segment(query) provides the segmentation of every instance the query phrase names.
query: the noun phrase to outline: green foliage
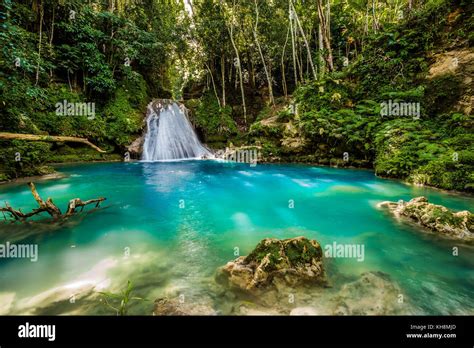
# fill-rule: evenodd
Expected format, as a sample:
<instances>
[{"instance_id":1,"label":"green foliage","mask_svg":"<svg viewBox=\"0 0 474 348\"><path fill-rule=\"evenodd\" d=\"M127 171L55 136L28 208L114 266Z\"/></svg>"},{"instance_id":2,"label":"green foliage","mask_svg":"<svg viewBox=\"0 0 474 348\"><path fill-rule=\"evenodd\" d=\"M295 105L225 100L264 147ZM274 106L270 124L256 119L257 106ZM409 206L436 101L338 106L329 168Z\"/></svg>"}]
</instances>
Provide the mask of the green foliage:
<instances>
[{"instance_id":1,"label":"green foliage","mask_svg":"<svg viewBox=\"0 0 474 348\"><path fill-rule=\"evenodd\" d=\"M119 151L132 140L133 135L141 132L143 114L149 98L148 91L159 91L164 89L167 82L162 75L166 73L167 59L167 49L174 43L181 40L173 34L178 26L175 17L182 5L156 1L151 2L117 3L113 11L101 1L91 1L87 3L46 0L31 4L24 1L6 2L5 7L1 9L2 27L0 34L0 92L2 96L1 106L0 131L84 137L106 149ZM56 104L64 101L69 103L86 102L95 103L95 117L91 120L84 116L63 116L56 114ZM8 177L35 172L29 169L40 163L32 155L24 157L22 164L15 164L13 173L9 171ZM53 158L59 146L53 146L43 157ZM82 154L70 154L68 158L80 157ZM8 161L4 160L1 165L7 168Z\"/></svg>"},{"instance_id":2,"label":"green foliage","mask_svg":"<svg viewBox=\"0 0 474 348\"><path fill-rule=\"evenodd\" d=\"M324 12L330 16L331 45L335 71L329 70L329 49L319 47L317 2L293 0L295 10L309 43L309 55L300 31L296 30L294 43L290 38L288 4L286 0L262 1L201 0L192 3L193 16L188 16L181 1L119 1L111 3L95 0L86 2L46 0L40 2L6 1L0 12L3 21L0 36L0 80L1 106L0 131L84 137L117 155L142 132L145 107L151 97L193 98L185 102L191 111L190 118L205 141L223 148L230 142L259 144L266 158L336 165L374 165L377 174L450 189L471 190L474 186L472 179L473 119L458 108L460 99L470 97L466 76L472 69L463 60L464 68L427 78L429 67L439 52L469 47L473 37L472 4L464 0L448 1L444 0L414 1L410 9L407 1L384 2L338 1L321 2ZM71 144L3 142L5 149L0 162L0 179L39 173L49 162L105 159L111 158ZM421 103L421 120L381 116L381 103L389 100ZM95 102L95 117L56 115L56 103L67 102ZM244 122L237 63L242 67L248 116ZM269 104L262 109L269 93L264 65L269 68L277 106ZM318 80L314 81L309 62L311 58L318 71ZM19 150L22 155L22 162L12 162L12 155ZM288 106L288 99L294 101L295 111ZM258 29L254 32L258 5ZM341 160L346 151L350 160ZM70 18L71 10L75 11L75 19ZM293 44L297 61L293 62ZM258 41L264 59L256 46Z\"/></svg>"},{"instance_id":3,"label":"green foliage","mask_svg":"<svg viewBox=\"0 0 474 348\"><path fill-rule=\"evenodd\" d=\"M404 178L418 184L425 184L446 189L467 190L472 190L474 177L472 174L474 170L474 150L473 121L471 117L455 113L451 115L444 115L434 120L429 120L418 122L398 119L384 123L377 133L375 140L377 152L375 163L376 173L384 176Z\"/></svg>"},{"instance_id":4,"label":"green foliage","mask_svg":"<svg viewBox=\"0 0 474 348\"><path fill-rule=\"evenodd\" d=\"M259 121L252 124L249 131L249 135L253 137L263 137L261 136L268 138L280 138L282 135L283 131L283 127L281 124L271 125L264 125Z\"/></svg>"},{"instance_id":5,"label":"green foliage","mask_svg":"<svg viewBox=\"0 0 474 348\"><path fill-rule=\"evenodd\" d=\"M235 122L232 118L232 109L230 106L220 107L215 97L210 93L204 95L199 101L195 110L193 119L197 127L202 129L206 138L212 135L231 135L237 133L237 126Z\"/></svg>"},{"instance_id":6,"label":"green foliage","mask_svg":"<svg viewBox=\"0 0 474 348\"><path fill-rule=\"evenodd\" d=\"M105 137L119 146L123 147L131 143L136 135L141 131L144 115L143 111L145 107L148 98L145 83L143 79L140 75L136 74L134 80L129 80L116 90L114 97L108 102L103 111L103 115L105 122Z\"/></svg>"},{"instance_id":7,"label":"green foliage","mask_svg":"<svg viewBox=\"0 0 474 348\"><path fill-rule=\"evenodd\" d=\"M126 288L119 293L105 292L98 292L102 295L101 302L116 312L117 316L123 316L127 315L129 310L130 302L135 301L145 301L146 299L139 297L132 296L133 286L132 281L128 280Z\"/></svg>"},{"instance_id":8,"label":"green foliage","mask_svg":"<svg viewBox=\"0 0 474 348\"><path fill-rule=\"evenodd\" d=\"M0 153L0 172L2 172L3 179L12 179L24 176L29 176L49 174L53 172L52 168L45 165L47 161L47 157L50 152L51 144L42 142L33 142L17 140L10 141L1 141L0 143L2 150Z\"/></svg>"}]
</instances>

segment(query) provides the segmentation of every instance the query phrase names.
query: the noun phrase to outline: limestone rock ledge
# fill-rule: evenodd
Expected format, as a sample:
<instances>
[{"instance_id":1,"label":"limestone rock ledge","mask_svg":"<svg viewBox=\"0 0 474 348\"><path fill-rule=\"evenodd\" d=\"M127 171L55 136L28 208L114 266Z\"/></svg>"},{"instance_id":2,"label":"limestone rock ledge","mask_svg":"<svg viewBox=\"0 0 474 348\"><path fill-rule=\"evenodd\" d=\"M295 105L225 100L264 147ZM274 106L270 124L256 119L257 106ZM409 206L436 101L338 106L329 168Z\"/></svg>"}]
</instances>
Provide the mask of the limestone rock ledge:
<instances>
[{"instance_id":1,"label":"limestone rock ledge","mask_svg":"<svg viewBox=\"0 0 474 348\"><path fill-rule=\"evenodd\" d=\"M443 206L429 203L426 197L420 197L414 198L407 202L402 200L395 202L386 201L378 204L378 207L387 208L395 217L407 219L438 235L448 238L468 242L474 242L474 214L468 211L454 212Z\"/></svg>"}]
</instances>

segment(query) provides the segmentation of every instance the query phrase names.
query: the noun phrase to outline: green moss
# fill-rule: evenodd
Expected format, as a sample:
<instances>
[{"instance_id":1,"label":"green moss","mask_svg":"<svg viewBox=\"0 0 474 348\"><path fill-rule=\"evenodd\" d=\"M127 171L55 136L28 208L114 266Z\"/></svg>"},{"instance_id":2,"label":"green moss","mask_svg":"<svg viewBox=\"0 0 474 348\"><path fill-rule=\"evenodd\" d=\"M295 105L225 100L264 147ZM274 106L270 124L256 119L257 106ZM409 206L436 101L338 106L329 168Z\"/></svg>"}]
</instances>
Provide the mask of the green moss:
<instances>
[{"instance_id":1,"label":"green moss","mask_svg":"<svg viewBox=\"0 0 474 348\"><path fill-rule=\"evenodd\" d=\"M217 100L212 94L209 93L204 95L197 101L187 103L187 106L191 108L191 117L195 124L204 134L205 142L211 136L223 136L227 138L230 136L236 135L237 131L237 126L232 117L232 108L228 105L225 107L219 107Z\"/></svg>"},{"instance_id":2,"label":"green moss","mask_svg":"<svg viewBox=\"0 0 474 348\"><path fill-rule=\"evenodd\" d=\"M272 240L266 239L261 241L255 248L246 258L246 262L250 263L254 262L259 263L269 254L270 263L267 267L267 269L278 269L282 267L301 265L308 263L310 263L313 258L318 258L322 257L322 251L320 247L315 247L307 238L299 238L301 239ZM288 265L286 260L288 260L289 265Z\"/></svg>"},{"instance_id":3,"label":"green moss","mask_svg":"<svg viewBox=\"0 0 474 348\"><path fill-rule=\"evenodd\" d=\"M299 265L311 262L312 258L320 258L322 255L322 250L313 246L310 241L306 239L301 240L292 242L286 244L285 250L285 254L286 254L289 260L291 265Z\"/></svg>"},{"instance_id":4,"label":"green moss","mask_svg":"<svg viewBox=\"0 0 474 348\"><path fill-rule=\"evenodd\" d=\"M449 210L442 209L441 207L435 207L431 210L430 223L431 221L433 223L437 221L442 224L446 224L455 227L460 227L463 219L459 217L454 216L453 212Z\"/></svg>"},{"instance_id":5,"label":"green moss","mask_svg":"<svg viewBox=\"0 0 474 348\"><path fill-rule=\"evenodd\" d=\"M270 258L271 264L277 263L280 256L280 245L277 240L277 242L271 242L266 244L266 240L262 240L246 258L247 263L254 262L260 263L266 255L270 254Z\"/></svg>"}]
</instances>

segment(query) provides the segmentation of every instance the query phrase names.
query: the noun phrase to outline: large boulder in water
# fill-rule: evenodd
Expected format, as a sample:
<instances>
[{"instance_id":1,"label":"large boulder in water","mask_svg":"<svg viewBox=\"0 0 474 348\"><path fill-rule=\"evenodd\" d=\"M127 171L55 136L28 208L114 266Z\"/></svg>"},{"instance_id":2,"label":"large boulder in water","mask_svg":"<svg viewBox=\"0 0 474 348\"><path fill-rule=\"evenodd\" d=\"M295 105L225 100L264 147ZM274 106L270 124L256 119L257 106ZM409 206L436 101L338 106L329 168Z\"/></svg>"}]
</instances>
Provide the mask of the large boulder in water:
<instances>
[{"instance_id":1,"label":"large boulder in water","mask_svg":"<svg viewBox=\"0 0 474 348\"><path fill-rule=\"evenodd\" d=\"M292 287L306 283L325 283L325 274L323 266L322 257L323 253L321 247L317 241L308 239L304 237L297 237L283 240L269 238L262 240L248 256L242 256L233 261L229 262L223 267L219 269L216 278L218 282L246 291L261 290L278 287L283 283L288 286Z\"/></svg>"},{"instance_id":2,"label":"large boulder in water","mask_svg":"<svg viewBox=\"0 0 474 348\"><path fill-rule=\"evenodd\" d=\"M474 215L468 211L454 212L441 205L436 205L428 202L427 198L423 197L418 197L406 202L402 200L398 202L392 202L388 201L380 203L378 207L388 208L391 213L396 217L402 217L414 222L432 232L443 237L469 242L474 241Z\"/></svg>"}]
</instances>

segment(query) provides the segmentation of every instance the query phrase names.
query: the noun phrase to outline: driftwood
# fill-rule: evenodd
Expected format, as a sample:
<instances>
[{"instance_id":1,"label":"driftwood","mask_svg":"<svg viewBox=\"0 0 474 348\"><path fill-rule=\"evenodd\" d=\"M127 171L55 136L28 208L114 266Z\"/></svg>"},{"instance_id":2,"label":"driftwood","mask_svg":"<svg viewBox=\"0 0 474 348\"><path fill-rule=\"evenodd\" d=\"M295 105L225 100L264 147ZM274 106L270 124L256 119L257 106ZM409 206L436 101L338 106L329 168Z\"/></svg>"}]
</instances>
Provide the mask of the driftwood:
<instances>
[{"instance_id":1,"label":"driftwood","mask_svg":"<svg viewBox=\"0 0 474 348\"><path fill-rule=\"evenodd\" d=\"M30 212L25 214L19 208L18 210L14 209L5 201L5 207L0 207L0 212L6 212L10 214L14 221L21 221L40 213L46 212L55 220L57 220L69 217L76 213L76 209L80 207L82 212L84 206L95 203L96 208L99 207L100 203L107 199L103 197L84 201L78 198L70 199L66 212L63 214L60 209L56 206L51 198L49 198L45 201L41 198L36 189L35 184L31 182L28 184L32 193L40 208L35 209ZM6 221L5 215L4 217Z\"/></svg>"},{"instance_id":2,"label":"driftwood","mask_svg":"<svg viewBox=\"0 0 474 348\"><path fill-rule=\"evenodd\" d=\"M87 145L97 151L102 153L106 152L90 142L85 138L66 136L37 135L33 134L20 134L16 133L0 132L0 139L13 140L41 141L46 142L70 142L81 143Z\"/></svg>"}]
</instances>

